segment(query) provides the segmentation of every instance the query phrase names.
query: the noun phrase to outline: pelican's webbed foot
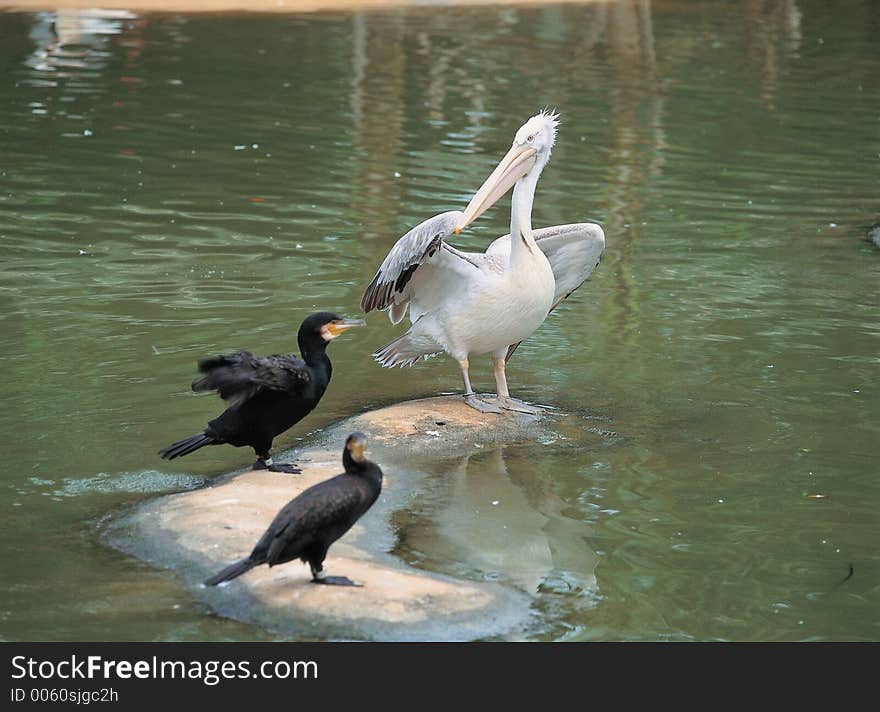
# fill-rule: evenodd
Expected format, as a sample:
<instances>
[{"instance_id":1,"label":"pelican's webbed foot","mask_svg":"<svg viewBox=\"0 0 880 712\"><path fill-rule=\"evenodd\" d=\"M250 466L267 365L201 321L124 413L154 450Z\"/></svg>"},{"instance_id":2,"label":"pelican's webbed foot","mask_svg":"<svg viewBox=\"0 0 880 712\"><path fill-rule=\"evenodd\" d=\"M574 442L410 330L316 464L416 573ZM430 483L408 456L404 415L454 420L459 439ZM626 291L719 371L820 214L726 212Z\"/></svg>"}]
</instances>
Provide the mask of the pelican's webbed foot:
<instances>
[{"instance_id":1,"label":"pelican's webbed foot","mask_svg":"<svg viewBox=\"0 0 880 712\"><path fill-rule=\"evenodd\" d=\"M255 462L252 469L255 470L266 470L273 472L292 474L299 474L303 471L298 467L291 463L276 463L270 458L264 459L259 457Z\"/></svg>"},{"instance_id":2,"label":"pelican's webbed foot","mask_svg":"<svg viewBox=\"0 0 880 712\"><path fill-rule=\"evenodd\" d=\"M528 404L518 399L507 397L499 397L497 402L502 409L536 416L540 415L544 412L542 408Z\"/></svg>"},{"instance_id":3,"label":"pelican's webbed foot","mask_svg":"<svg viewBox=\"0 0 880 712\"><path fill-rule=\"evenodd\" d=\"M502 410L497 406L480 398L474 393L464 395L464 400L465 404L482 413L502 414Z\"/></svg>"}]
</instances>

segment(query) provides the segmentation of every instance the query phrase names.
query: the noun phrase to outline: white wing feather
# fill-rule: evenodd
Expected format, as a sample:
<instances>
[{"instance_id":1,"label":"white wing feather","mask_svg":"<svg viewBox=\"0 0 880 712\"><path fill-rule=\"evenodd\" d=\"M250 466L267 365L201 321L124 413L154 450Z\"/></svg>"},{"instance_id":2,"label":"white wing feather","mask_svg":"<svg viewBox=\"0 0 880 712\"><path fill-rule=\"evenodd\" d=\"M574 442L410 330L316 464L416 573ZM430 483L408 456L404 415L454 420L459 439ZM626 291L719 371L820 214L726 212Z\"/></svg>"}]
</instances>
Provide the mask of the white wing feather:
<instances>
[{"instance_id":1,"label":"white wing feather","mask_svg":"<svg viewBox=\"0 0 880 712\"><path fill-rule=\"evenodd\" d=\"M599 225L592 223L580 223L543 228L532 232L538 245L548 259L556 281L554 300L551 310L583 284L598 265L605 245L604 231ZM508 254L510 249L510 236L506 235L492 242L485 254L499 256ZM517 342L509 347L506 359L508 362L521 342Z\"/></svg>"},{"instance_id":2,"label":"white wing feather","mask_svg":"<svg viewBox=\"0 0 880 712\"><path fill-rule=\"evenodd\" d=\"M579 223L544 228L532 231L536 242L549 261L556 281L556 287L553 308L582 285L598 265L605 246L604 230L599 225L592 223ZM492 242L486 252L486 256L507 255L510 249L510 235L506 235Z\"/></svg>"},{"instance_id":3,"label":"white wing feather","mask_svg":"<svg viewBox=\"0 0 880 712\"><path fill-rule=\"evenodd\" d=\"M364 294L361 304L363 312L388 309L391 321L395 324L402 320L412 294L412 281L422 266L428 264L434 269L456 273L474 268L460 257L464 254L447 245L443 240L453 233L455 227L460 221L463 214L459 211L450 211L433 217L417 225L399 239L389 252Z\"/></svg>"}]
</instances>

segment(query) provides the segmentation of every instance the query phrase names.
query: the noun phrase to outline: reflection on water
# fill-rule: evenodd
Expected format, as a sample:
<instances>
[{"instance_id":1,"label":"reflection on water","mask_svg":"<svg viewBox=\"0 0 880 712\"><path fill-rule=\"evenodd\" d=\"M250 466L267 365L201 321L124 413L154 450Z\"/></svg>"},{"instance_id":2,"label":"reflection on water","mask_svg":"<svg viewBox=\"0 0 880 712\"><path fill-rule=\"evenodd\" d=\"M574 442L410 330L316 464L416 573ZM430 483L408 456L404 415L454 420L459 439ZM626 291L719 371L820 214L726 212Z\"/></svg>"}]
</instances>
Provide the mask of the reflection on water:
<instances>
[{"instance_id":1,"label":"reflection on water","mask_svg":"<svg viewBox=\"0 0 880 712\"><path fill-rule=\"evenodd\" d=\"M16 575L0 582L1 636L15 638L261 639L262 631L209 617L170 576L108 551L95 541L102 516L151 492L187 488L247 462L247 453L217 447L187 460L187 472L160 472L157 448L215 415L218 404L188 392L196 359L231 349L287 353L303 315L318 307L354 315L362 288L395 238L426 216L462 205L509 145L512 130L544 104L564 114L558 144L536 195L535 226L598 219L609 237L605 259L591 281L560 307L510 364L523 398L557 405L583 419L582 436L440 463L396 518L400 553L428 568L506 581L534 594L540 624L532 637L563 639L876 639L878 594L876 443L879 253L863 236L877 222L879 66L870 8L854 1L832 7L811 0L748 0L712 5L624 0L576 6L403 9L308 16L192 16L70 11L2 15L0 49L10 80L0 87L0 301L0 357L5 375L4 460L0 561ZM319 410L283 441L292 446L336 419L378 404L446 390L458 382L456 365L440 358L407 371L379 370L366 355L398 332L379 315L366 332L333 345L334 379ZM458 242L477 249L508 229L504 202ZM474 385L491 385L489 369L475 364Z\"/></svg>"},{"instance_id":2,"label":"reflection on water","mask_svg":"<svg viewBox=\"0 0 880 712\"><path fill-rule=\"evenodd\" d=\"M502 448L475 456L465 456L457 461L439 463L430 484L410 509L411 519L399 526L402 557L439 570L511 583L532 594L561 588L565 592L594 590L596 583L593 571L598 559L585 542L588 530L584 527L582 518L570 519L563 514L564 504L548 490L541 474L529 459L511 458L515 471L508 467Z\"/></svg>"},{"instance_id":3,"label":"reflection on water","mask_svg":"<svg viewBox=\"0 0 880 712\"><path fill-rule=\"evenodd\" d=\"M104 68L107 59L112 56L107 50L109 44L107 36L121 34L136 16L130 12L118 10L85 9L65 9L54 12L38 13L35 17L29 35L36 47L24 63L38 72L57 72L59 76L68 77L85 72L99 72Z\"/></svg>"}]
</instances>

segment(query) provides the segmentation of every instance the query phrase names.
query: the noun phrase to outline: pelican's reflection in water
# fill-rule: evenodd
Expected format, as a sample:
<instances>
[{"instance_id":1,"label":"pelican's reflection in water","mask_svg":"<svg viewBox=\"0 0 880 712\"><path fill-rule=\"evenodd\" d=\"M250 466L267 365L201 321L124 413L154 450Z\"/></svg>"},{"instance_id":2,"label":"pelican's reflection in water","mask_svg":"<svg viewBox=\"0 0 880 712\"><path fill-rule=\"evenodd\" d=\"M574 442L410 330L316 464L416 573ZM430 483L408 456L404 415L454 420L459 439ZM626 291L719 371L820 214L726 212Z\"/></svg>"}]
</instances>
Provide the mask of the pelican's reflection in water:
<instances>
[{"instance_id":1,"label":"pelican's reflection in water","mask_svg":"<svg viewBox=\"0 0 880 712\"><path fill-rule=\"evenodd\" d=\"M532 460L498 448L438 464L424 491L398 523L400 553L408 560L415 560L434 570L510 583L532 594L548 591L559 593L598 592L594 570L599 557L588 545L589 524L564 515L565 503L553 493L550 475L539 471Z\"/></svg>"}]
</instances>

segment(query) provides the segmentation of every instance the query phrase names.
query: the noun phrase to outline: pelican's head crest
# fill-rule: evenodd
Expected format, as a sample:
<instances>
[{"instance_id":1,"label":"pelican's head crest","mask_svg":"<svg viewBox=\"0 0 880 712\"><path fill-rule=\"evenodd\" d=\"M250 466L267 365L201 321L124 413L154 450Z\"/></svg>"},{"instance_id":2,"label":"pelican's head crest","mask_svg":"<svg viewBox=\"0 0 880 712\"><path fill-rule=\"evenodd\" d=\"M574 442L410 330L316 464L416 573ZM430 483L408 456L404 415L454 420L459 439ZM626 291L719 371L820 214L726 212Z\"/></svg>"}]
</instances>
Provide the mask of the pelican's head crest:
<instances>
[{"instance_id":1,"label":"pelican's head crest","mask_svg":"<svg viewBox=\"0 0 880 712\"><path fill-rule=\"evenodd\" d=\"M496 167L494 171L475 194L466 208L455 228L457 234L497 201L520 180L530 177L535 182L549 159L556 137L556 128L559 122L557 112L546 109L528 120L516 133L511 148Z\"/></svg>"},{"instance_id":2,"label":"pelican's head crest","mask_svg":"<svg viewBox=\"0 0 880 712\"><path fill-rule=\"evenodd\" d=\"M513 146L533 146L538 153L548 157L555 143L557 128L559 124L559 115L555 110L545 109L529 119L517 132L514 139Z\"/></svg>"}]
</instances>

